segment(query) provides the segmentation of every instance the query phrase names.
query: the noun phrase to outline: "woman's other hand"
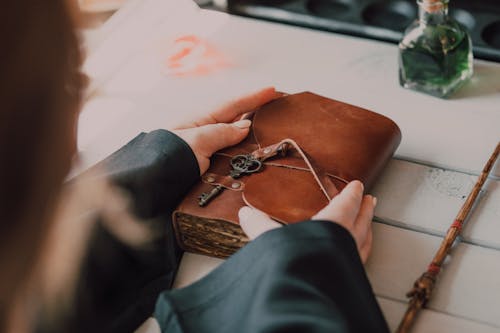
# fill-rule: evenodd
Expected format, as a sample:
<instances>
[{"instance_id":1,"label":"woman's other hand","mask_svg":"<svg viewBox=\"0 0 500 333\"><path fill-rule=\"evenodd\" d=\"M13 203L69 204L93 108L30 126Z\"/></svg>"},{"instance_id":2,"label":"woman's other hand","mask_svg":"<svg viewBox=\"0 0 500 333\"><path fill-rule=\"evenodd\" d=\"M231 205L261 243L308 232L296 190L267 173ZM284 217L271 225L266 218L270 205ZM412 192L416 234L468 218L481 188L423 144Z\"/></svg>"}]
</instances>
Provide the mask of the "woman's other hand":
<instances>
[{"instance_id":1,"label":"woman's other hand","mask_svg":"<svg viewBox=\"0 0 500 333\"><path fill-rule=\"evenodd\" d=\"M281 96L273 87L269 87L238 99L198 120L175 128L172 132L187 142L193 151L199 164L200 174L204 173L208 170L210 159L213 153L219 150L236 144L243 140L248 134L251 123L251 120L240 120L243 115Z\"/></svg>"},{"instance_id":2,"label":"woman's other hand","mask_svg":"<svg viewBox=\"0 0 500 333\"><path fill-rule=\"evenodd\" d=\"M363 195L364 187L360 181L352 181L344 188L340 194L333 198L328 205L311 218L314 220L326 220L333 221L341 225L351 233L356 243L362 262L365 263L371 251L372 243L372 221L375 207L377 202L376 198L370 195Z\"/></svg>"},{"instance_id":3,"label":"woman's other hand","mask_svg":"<svg viewBox=\"0 0 500 333\"><path fill-rule=\"evenodd\" d=\"M350 232L356 243L362 262L365 263L370 253L372 244L372 221L375 205L376 207L376 198L370 195L363 195L363 184L358 181L353 181L348 184L328 205L311 218L314 220L328 220L340 224ZM250 239L254 239L265 232L282 226L271 219L263 212L247 207L242 207L239 212L240 225Z\"/></svg>"}]
</instances>

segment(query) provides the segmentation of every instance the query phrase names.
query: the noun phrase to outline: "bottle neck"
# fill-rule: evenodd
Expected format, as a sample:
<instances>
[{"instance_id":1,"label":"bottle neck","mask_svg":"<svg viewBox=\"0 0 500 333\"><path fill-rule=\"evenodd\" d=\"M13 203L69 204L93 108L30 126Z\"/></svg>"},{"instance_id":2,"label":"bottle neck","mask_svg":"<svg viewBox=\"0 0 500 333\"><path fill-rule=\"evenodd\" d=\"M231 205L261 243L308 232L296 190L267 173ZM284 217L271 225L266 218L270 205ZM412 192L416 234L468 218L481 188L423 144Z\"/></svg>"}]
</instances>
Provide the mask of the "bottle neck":
<instances>
[{"instance_id":1,"label":"bottle neck","mask_svg":"<svg viewBox=\"0 0 500 333\"><path fill-rule=\"evenodd\" d=\"M431 25L435 24L439 24L445 21L445 20L448 15L448 4L449 0L416 0L419 7L419 17L420 23L425 25L429 24Z\"/></svg>"}]
</instances>

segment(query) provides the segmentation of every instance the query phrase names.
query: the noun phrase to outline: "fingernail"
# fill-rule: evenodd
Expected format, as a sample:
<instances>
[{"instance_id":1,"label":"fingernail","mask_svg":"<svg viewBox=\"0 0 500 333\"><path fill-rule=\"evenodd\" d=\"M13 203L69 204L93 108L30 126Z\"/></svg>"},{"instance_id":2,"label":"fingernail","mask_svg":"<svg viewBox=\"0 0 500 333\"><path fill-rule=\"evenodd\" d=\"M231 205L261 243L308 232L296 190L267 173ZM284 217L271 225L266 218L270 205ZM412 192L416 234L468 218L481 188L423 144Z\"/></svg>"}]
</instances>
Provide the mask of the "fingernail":
<instances>
[{"instance_id":1,"label":"fingernail","mask_svg":"<svg viewBox=\"0 0 500 333\"><path fill-rule=\"evenodd\" d=\"M244 219L250 215L252 211L250 210L252 209L247 206L245 206L241 208L238 213L239 220Z\"/></svg>"},{"instance_id":2,"label":"fingernail","mask_svg":"<svg viewBox=\"0 0 500 333\"><path fill-rule=\"evenodd\" d=\"M364 191L364 186L362 182L358 180L355 180L350 183L353 184L353 186L357 187L362 191Z\"/></svg>"},{"instance_id":3,"label":"fingernail","mask_svg":"<svg viewBox=\"0 0 500 333\"><path fill-rule=\"evenodd\" d=\"M377 203L377 199L374 195L372 198L373 202L373 206L376 207Z\"/></svg>"},{"instance_id":4,"label":"fingernail","mask_svg":"<svg viewBox=\"0 0 500 333\"><path fill-rule=\"evenodd\" d=\"M232 124L235 125L237 127L241 129L245 129L249 128L251 124L251 120L247 119L242 119L244 120L240 120Z\"/></svg>"}]
</instances>

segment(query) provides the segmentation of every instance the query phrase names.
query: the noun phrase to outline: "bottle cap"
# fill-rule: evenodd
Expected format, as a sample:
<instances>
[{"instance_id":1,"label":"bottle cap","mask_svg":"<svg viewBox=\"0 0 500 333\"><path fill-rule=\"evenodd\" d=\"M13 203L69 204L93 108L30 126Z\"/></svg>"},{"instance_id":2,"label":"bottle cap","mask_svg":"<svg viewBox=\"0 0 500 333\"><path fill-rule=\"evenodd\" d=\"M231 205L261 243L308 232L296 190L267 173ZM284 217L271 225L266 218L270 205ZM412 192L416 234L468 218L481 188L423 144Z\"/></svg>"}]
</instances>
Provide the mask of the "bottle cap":
<instances>
[{"instance_id":1,"label":"bottle cap","mask_svg":"<svg viewBox=\"0 0 500 333\"><path fill-rule=\"evenodd\" d=\"M418 2L422 8L426 11L430 13L441 11L448 2L448 0L419 0Z\"/></svg>"}]
</instances>

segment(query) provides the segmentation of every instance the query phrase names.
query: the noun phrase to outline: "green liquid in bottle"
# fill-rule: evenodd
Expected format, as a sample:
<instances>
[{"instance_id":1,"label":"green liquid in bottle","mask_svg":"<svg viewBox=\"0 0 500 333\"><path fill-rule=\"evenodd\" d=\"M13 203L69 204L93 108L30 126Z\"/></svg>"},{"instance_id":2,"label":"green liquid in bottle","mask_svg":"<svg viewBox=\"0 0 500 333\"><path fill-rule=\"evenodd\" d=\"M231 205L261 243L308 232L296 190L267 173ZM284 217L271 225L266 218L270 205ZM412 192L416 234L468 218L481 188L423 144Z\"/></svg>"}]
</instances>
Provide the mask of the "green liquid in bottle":
<instances>
[{"instance_id":1,"label":"green liquid in bottle","mask_svg":"<svg viewBox=\"0 0 500 333\"><path fill-rule=\"evenodd\" d=\"M466 30L457 22L447 16L437 24L424 24L417 22L408 28L406 33L399 46L399 76L400 84L404 87L440 97L446 97L463 85L473 75L473 61L471 40Z\"/></svg>"}]
</instances>

